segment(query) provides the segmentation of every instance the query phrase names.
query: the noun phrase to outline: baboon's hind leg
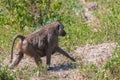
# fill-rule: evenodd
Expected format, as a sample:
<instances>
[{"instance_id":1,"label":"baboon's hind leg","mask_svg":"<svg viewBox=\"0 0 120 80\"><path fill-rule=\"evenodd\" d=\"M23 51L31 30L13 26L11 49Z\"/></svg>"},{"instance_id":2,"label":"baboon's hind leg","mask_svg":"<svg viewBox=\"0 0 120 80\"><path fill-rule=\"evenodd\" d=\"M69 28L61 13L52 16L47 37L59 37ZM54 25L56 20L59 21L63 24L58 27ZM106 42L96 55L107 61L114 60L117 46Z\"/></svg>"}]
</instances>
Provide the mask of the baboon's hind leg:
<instances>
[{"instance_id":1,"label":"baboon's hind leg","mask_svg":"<svg viewBox=\"0 0 120 80\"><path fill-rule=\"evenodd\" d=\"M24 53L20 51L16 54L16 56L15 60L11 63L9 67L12 69L13 68L19 64L19 63L23 57Z\"/></svg>"}]
</instances>

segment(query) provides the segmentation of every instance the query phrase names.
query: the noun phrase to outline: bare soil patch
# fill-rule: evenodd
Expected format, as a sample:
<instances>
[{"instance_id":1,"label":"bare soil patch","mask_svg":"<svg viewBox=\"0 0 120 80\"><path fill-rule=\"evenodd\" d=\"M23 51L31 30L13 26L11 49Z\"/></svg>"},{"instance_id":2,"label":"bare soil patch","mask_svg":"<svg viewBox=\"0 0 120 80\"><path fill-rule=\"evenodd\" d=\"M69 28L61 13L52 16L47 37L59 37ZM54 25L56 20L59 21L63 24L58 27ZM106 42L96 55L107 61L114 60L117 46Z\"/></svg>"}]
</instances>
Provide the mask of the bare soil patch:
<instances>
[{"instance_id":1,"label":"bare soil patch","mask_svg":"<svg viewBox=\"0 0 120 80\"><path fill-rule=\"evenodd\" d=\"M90 45L88 44L82 47L78 47L75 51L77 54L76 55L80 57L81 57L81 59L82 61L88 63L86 62L91 62L99 67L99 66L103 66L109 59L111 59L112 56L114 52L115 46L116 48L116 43L112 42L110 43L104 43L96 45Z\"/></svg>"}]
</instances>

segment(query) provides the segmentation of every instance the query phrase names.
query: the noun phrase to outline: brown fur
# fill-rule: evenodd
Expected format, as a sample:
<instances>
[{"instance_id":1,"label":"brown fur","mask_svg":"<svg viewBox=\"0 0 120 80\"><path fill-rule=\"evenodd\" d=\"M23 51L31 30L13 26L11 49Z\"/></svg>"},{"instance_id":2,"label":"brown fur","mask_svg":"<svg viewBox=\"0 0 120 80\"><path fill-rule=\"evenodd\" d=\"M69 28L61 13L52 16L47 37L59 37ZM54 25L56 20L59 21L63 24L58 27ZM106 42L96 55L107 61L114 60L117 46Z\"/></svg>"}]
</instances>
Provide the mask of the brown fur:
<instances>
[{"instance_id":1,"label":"brown fur","mask_svg":"<svg viewBox=\"0 0 120 80\"><path fill-rule=\"evenodd\" d=\"M16 35L14 39L13 38L13 42L11 52L11 61L12 63L10 64L10 68L13 68L18 65L24 54L24 53L34 58L35 61L38 66L40 61L41 63L41 59L39 58L46 56L46 63L48 67L50 66L51 56L53 54L56 52L58 52L64 55L69 58L73 61L75 61L75 59L68 55L70 54L67 53L58 46L58 36L65 36L66 34L65 30L64 32L64 27L62 23L58 22L54 22L52 23L47 25L43 28L38 30L39 31L33 32L34 33L28 35L25 37L21 35ZM17 55L16 59L12 62L13 54L13 49L15 42L15 40L18 38L20 38L20 40L17 44Z\"/></svg>"}]
</instances>

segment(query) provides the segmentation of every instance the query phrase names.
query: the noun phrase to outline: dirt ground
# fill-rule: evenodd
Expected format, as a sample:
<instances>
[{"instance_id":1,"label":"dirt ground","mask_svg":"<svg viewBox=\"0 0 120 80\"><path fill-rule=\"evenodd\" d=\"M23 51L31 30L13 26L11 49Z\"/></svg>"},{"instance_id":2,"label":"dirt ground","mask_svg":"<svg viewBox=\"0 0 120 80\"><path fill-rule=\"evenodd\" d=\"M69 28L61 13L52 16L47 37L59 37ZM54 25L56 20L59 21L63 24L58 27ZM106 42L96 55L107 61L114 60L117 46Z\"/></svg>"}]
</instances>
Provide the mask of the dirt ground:
<instances>
[{"instance_id":1,"label":"dirt ground","mask_svg":"<svg viewBox=\"0 0 120 80\"><path fill-rule=\"evenodd\" d=\"M68 59L62 55L58 53L57 53L53 55L52 56L51 67L52 65L52 70L45 72L45 71L41 73L38 73L36 72L32 74L34 75L30 76L30 80L40 80L38 79L44 80L48 80L46 79L52 80L56 80L54 79L61 80L86 80L85 74L81 73L80 74L79 66L80 66L79 64L80 60L84 62L84 63L91 62L99 67L105 64L105 62L109 60L112 56L114 52L114 48L116 47L116 43L113 42L109 43L104 43L96 45L92 45L86 44L86 45L82 47L78 47L74 52L75 53L69 54L76 58L76 62L73 62ZM29 70L30 72L33 71L36 67L36 66L32 58L28 57L29 56L24 56L24 57L18 66L14 69L13 68L14 73L15 71L18 72L16 71L21 70L24 72L22 73L27 73ZM9 58L11 57L7 56L6 57L2 63L0 64L3 65L8 65L9 63ZM45 66L46 59L44 56L42 59L43 64L42 62L42 64ZM18 80L26 80L22 78L22 74L21 77L18 78ZM1 54L1 56L3 55L5 54Z\"/></svg>"},{"instance_id":2,"label":"dirt ground","mask_svg":"<svg viewBox=\"0 0 120 80\"><path fill-rule=\"evenodd\" d=\"M116 43L110 42L112 43L104 43L96 45L90 45L88 44L82 47L78 47L75 51L76 53L80 55L83 62L91 62L98 66L99 67L100 67L105 64L105 62L111 58L114 52L114 48L116 47Z\"/></svg>"}]
</instances>

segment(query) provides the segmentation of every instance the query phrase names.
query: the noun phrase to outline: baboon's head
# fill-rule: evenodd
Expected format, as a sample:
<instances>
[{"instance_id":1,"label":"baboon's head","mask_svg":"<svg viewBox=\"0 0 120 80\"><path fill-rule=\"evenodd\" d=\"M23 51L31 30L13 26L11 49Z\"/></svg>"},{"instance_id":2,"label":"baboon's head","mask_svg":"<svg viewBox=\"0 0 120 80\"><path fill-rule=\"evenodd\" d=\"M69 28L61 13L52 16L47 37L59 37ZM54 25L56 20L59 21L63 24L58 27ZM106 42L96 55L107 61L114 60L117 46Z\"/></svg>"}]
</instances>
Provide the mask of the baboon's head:
<instances>
[{"instance_id":1,"label":"baboon's head","mask_svg":"<svg viewBox=\"0 0 120 80\"><path fill-rule=\"evenodd\" d=\"M58 36L65 36L66 34L66 33L64 29L64 25L63 24L59 22L54 22L56 23L56 27Z\"/></svg>"}]
</instances>

